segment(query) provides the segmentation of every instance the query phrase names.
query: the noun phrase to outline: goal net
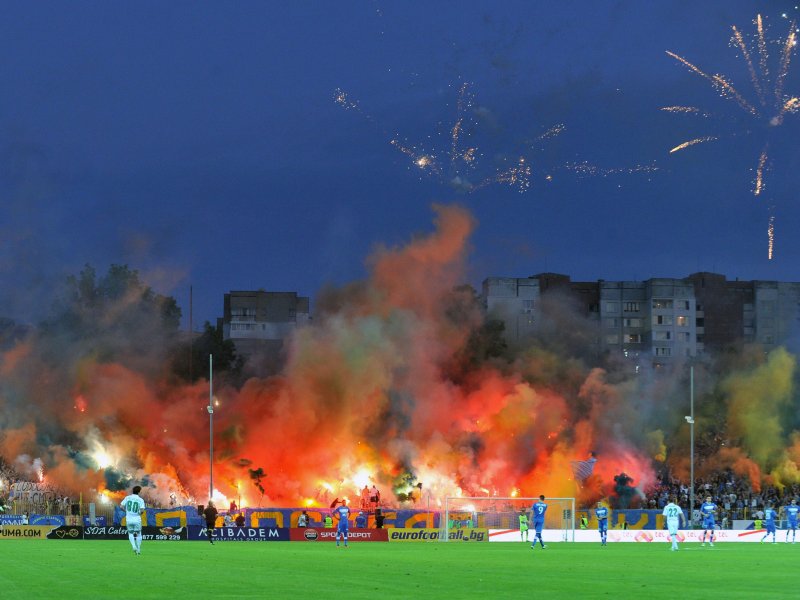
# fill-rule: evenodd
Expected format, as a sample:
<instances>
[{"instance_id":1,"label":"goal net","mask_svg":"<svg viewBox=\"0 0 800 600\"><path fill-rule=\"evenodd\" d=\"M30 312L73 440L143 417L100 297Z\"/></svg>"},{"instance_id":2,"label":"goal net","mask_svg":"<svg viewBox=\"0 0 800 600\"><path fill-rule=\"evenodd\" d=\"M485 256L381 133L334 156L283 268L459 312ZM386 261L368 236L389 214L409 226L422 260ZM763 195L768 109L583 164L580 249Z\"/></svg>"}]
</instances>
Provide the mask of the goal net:
<instances>
[{"instance_id":1,"label":"goal net","mask_svg":"<svg viewBox=\"0 0 800 600\"><path fill-rule=\"evenodd\" d=\"M473 528L492 530L519 529L519 515L524 512L529 518L529 527L533 530L530 511L537 498L507 497L445 497L444 510L440 524L441 534L437 537L441 541L448 541L456 530ZM559 531L559 540L575 542L575 498L546 498L547 510L545 514L544 530ZM444 533L449 530L449 535Z\"/></svg>"}]
</instances>

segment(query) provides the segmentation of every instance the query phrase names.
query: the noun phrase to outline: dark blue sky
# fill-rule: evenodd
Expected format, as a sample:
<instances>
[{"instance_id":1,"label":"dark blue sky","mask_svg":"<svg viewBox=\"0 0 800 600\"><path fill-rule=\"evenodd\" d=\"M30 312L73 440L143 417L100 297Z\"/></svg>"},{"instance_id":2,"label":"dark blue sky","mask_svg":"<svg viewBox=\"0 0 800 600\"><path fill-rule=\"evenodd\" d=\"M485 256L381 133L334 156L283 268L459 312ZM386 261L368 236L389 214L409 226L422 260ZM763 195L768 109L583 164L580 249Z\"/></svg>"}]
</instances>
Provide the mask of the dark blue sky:
<instances>
[{"instance_id":1,"label":"dark blue sky","mask_svg":"<svg viewBox=\"0 0 800 600\"><path fill-rule=\"evenodd\" d=\"M472 240L470 283L492 275L519 276L554 270L587 280L681 277L698 270L713 270L738 278L800 280L799 114L790 115L778 129L753 122L734 103L720 99L709 85L665 55L671 49L712 73L724 73L755 102L744 64L728 43L732 23L751 34L757 11L766 16L771 38L783 37L799 12L792 1L512 1L394 2L364 0L356 2L281 3L277 2L6 2L0 25L0 314L26 320L50 304L53 284L88 262L104 272L110 263L129 263L162 293L173 294L188 314L188 287L195 286L195 323L221 315L223 293L231 289L293 290L314 297L321 285L364 277L364 259L376 244L399 244L432 227L432 202L458 202L473 211L479 226ZM464 195L441 178L425 176L387 141L396 132L412 144L434 136L433 146L446 151L459 87L465 80L476 97L468 130L481 155L473 180L489 175L523 151L534 166L533 186L525 195L498 184ZM609 169L656 162L657 173L580 178L561 168L565 163L585 160ZM758 155L768 136L772 159L766 194L756 200L750 192ZM708 119L665 114L658 108L674 104L696 105L717 115ZM345 89L373 119L342 109L332 99L336 88ZM669 156L671 146L700 135L721 135L724 139ZM529 141L557 122L566 124L565 132L534 152ZM775 260L766 259L769 206L773 206L776 228ZM787 79L786 92L800 96L797 64Z\"/></svg>"}]
</instances>

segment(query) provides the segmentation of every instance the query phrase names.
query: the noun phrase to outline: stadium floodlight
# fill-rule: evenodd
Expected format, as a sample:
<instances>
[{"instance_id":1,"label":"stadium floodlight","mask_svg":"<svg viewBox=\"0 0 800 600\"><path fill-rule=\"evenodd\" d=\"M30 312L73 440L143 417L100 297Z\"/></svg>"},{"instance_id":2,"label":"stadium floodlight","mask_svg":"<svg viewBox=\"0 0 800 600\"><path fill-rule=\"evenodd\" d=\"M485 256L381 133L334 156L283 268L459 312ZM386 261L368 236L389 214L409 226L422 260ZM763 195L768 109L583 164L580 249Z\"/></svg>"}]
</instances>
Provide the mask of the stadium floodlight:
<instances>
[{"instance_id":1,"label":"stadium floodlight","mask_svg":"<svg viewBox=\"0 0 800 600\"><path fill-rule=\"evenodd\" d=\"M686 418L690 428L690 483L689 487L690 493L690 505L689 516L690 528L693 528L694 520L695 489L694 466L694 388L694 366L690 364L690 415Z\"/></svg>"},{"instance_id":2,"label":"stadium floodlight","mask_svg":"<svg viewBox=\"0 0 800 600\"><path fill-rule=\"evenodd\" d=\"M210 438L209 455L210 459L209 468L209 501L213 499L213 415L214 411L213 392L213 355L209 354L209 403L207 407L207 410L209 414Z\"/></svg>"},{"instance_id":3,"label":"stadium floodlight","mask_svg":"<svg viewBox=\"0 0 800 600\"><path fill-rule=\"evenodd\" d=\"M519 514L523 511L528 514L534 502L540 501L538 497L453 497L447 496L444 503L444 511L441 515L439 541L449 541L451 530L458 528L501 529L519 529ZM545 517L545 529L561 531L561 541L575 541L575 498L548 498L544 499L548 507ZM452 520L453 528L449 527Z\"/></svg>"}]
</instances>

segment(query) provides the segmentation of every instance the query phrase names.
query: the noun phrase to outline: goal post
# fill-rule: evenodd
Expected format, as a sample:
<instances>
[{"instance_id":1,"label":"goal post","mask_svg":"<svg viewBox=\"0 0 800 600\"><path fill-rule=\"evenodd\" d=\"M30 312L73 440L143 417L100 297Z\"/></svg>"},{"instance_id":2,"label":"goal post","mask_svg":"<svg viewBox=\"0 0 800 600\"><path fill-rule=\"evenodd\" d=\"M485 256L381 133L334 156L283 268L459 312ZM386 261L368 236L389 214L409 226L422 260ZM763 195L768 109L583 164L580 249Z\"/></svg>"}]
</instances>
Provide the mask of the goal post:
<instances>
[{"instance_id":1,"label":"goal post","mask_svg":"<svg viewBox=\"0 0 800 600\"><path fill-rule=\"evenodd\" d=\"M533 525L530 521L531 506L540 499L536 498L518 497L455 497L447 496L444 502L444 510L441 516L439 541L449 541L451 534L454 530L469 528L506 530L519 528L519 516L522 511L529 516L529 527L533 532ZM548 507L545 516L544 529L560 531L561 541L575 541L575 498L545 498Z\"/></svg>"}]
</instances>

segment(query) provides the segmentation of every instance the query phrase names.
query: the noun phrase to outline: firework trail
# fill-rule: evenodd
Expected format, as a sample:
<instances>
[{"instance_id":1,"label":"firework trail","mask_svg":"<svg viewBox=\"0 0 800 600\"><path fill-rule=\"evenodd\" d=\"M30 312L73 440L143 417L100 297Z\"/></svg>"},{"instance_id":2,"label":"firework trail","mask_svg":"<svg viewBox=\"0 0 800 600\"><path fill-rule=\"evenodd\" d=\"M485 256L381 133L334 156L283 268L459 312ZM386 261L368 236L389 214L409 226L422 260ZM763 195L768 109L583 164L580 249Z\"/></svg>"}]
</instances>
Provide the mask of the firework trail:
<instances>
[{"instance_id":1,"label":"firework trail","mask_svg":"<svg viewBox=\"0 0 800 600\"><path fill-rule=\"evenodd\" d=\"M784 91L786 78L789 72L792 55L796 48L797 28L795 21L791 23L786 38L780 43L781 53L776 75L771 80L770 76L766 26L760 13L753 22L756 28L755 43L758 58L756 62L743 33L734 24L730 44L738 50L746 66L753 89L758 100L757 104L749 102L725 76L718 74L711 75L678 54L666 50L667 55L710 83L724 99L732 100L743 110L759 122L767 125L767 129L782 125L786 115L798 112L800 108L800 97L787 95ZM769 145L765 142L759 154L752 189L753 196L761 196L766 186L766 173L769 169ZM682 143L672 148L670 154L701 143L717 140L720 136L702 136ZM666 112L710 116L694 107L668 106L661 109ZM772 258L774 228L770 227L769 258Z\"/></svg>"},{"instance_id":2,"label":"firework trail","mask_svg":"<svg viewBox=\"0 0 800 600\"><path fill-rule=\"evenodd\" d=\"M673 148L668 152L674 153L684 149L695 145L717 140L718 138L714 136L704 136L706 137L697 138L684 142Z\"/></svg>"},{"instance_id":3,"label":"firework trail","mask_svg":"<svg viewBox=\"0 0 800 600\"><path fill-rule=\"evenodd\" d=\"M768 232L767 230L768 238L768 259L772 261L774 246L774 217L772 214L769 219Z\"/></svg>"}]
</instances>

